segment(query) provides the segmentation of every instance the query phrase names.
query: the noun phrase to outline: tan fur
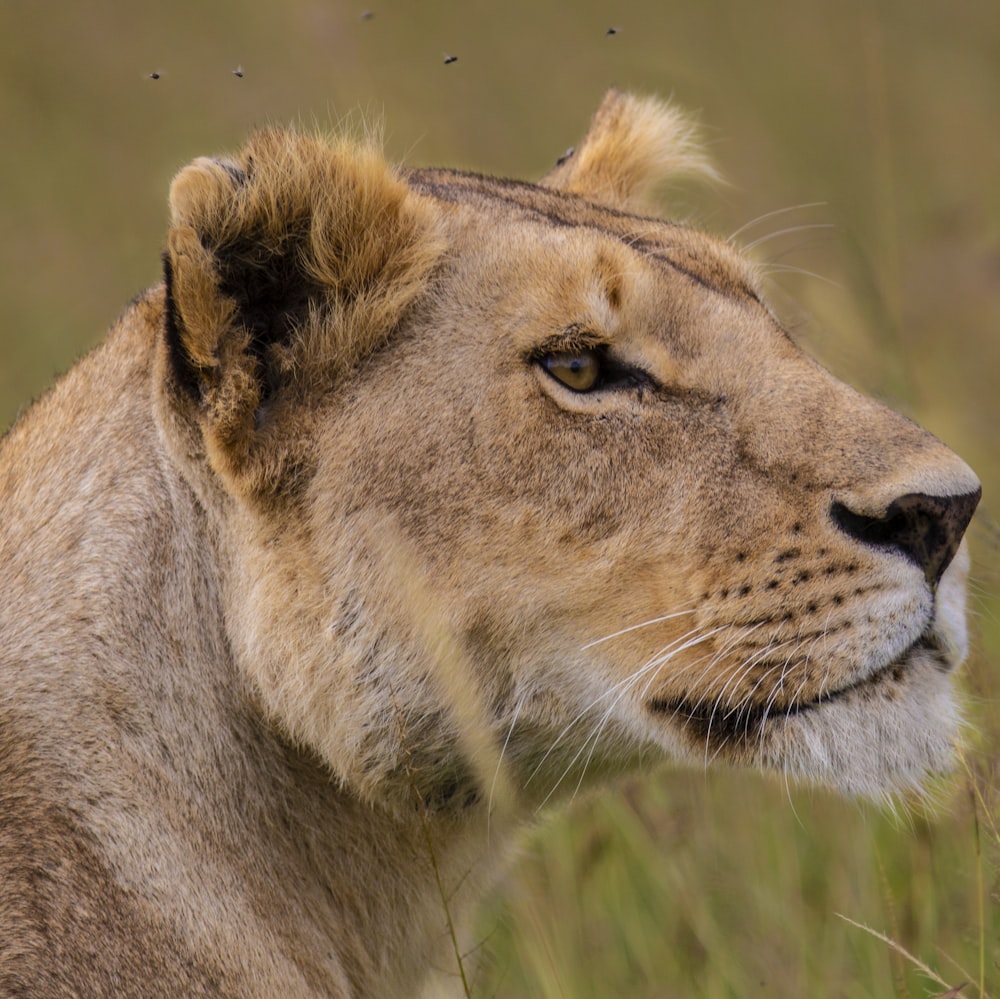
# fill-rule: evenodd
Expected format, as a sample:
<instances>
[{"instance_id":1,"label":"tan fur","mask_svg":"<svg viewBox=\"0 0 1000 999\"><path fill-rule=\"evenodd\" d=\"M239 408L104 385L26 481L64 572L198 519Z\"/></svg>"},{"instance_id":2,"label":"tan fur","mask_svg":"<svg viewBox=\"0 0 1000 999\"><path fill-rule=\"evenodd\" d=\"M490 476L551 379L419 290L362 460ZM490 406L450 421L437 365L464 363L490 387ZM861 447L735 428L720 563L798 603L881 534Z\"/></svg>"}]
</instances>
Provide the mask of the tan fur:
<instances>
[{"instance_id":1,"label":"tan fur","mask_svg":"<svg viewBox=\"0 0 1000 999\"><path fill-rule=\"evenodd\" d=\"M512 830L541 804L657 757L708 759L775 770L874 796L912 788L949 765L959 721L950 675L965 651L963 532L980 489L973 472L929 434L836 381L797 350L761 302L753 267L729 246L685 227L629 214L664 170L701 163L680 118L655 103L612 93L574 156L536 186L438 170L393 171L371 146L269 129L232 160L195 160L173 182L165 282L131 305L108 338L11 429L0 450L0 881L0 993L7 995L405 996L434 968L456 972L452 933L503 862ZM604 380L592 391L573 391L550 373L563 357L599 359Z\"/></svg>"},{"instance_id":2,"label":"tan fur","mask_svg":"<svg viewBox=\"0 0 1000 999\"><path fill-rule=\"evenodd\" d=\"M586 139L578 146L567 151L558 164L540 183L544 186L574 194L611 207L634 212L650 211L654 206L652 197L656 188L677 177L688 176L717 180L718 176L699 142L697 129L692 119L678 108L651 97L642 98L612 90L607 95L595 114Z\"/></svg>"}]
</instances>

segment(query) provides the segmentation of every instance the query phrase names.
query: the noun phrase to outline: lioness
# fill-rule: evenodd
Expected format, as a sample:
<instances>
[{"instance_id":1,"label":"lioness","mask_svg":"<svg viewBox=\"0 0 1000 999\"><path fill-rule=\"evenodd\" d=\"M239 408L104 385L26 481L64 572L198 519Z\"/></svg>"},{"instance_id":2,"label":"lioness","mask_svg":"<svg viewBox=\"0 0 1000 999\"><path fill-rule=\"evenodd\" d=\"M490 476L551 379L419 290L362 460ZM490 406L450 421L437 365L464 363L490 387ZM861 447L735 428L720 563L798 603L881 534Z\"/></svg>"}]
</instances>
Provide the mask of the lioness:
<instances>
[{"instance_id":1,"label":"lioness","mask_svg":"<svg viewBox=\"0 0 1000 999\"><path fill-rule=\"evenodd\" d=\"M234 160L197 159L174 179L164 282L131 303L107 340L16 423L0 449L0 992L6 996L410 996L431 966L454 968L454 930L503 860L512 829L543 802L654 757L688 757L772 769L872 796L912 787L948 765L959 720L950 676L965 652L963 535L981 492L974 473L930 434L836 381L797 349L762 300L754 267L727 243L642 213L649 186L672 171L705 169L684 118L656 101L610 93L583 142L537 185L440 170L393 170L370 144L264 130Z\"/></svg>"}]
</instances>

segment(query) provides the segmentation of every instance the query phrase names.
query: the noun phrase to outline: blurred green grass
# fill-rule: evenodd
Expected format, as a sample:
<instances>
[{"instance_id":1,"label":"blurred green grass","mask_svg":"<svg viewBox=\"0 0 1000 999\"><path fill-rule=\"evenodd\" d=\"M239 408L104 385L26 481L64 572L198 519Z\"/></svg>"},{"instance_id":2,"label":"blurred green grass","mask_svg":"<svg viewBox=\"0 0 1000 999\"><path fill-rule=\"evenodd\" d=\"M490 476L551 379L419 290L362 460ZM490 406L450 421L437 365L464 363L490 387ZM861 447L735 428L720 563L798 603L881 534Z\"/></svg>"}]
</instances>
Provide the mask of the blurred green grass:
<instances>
[{"instance_id":1,"label":"blurred green grass","mask_svg":"<svg viewBox=\"0 0 1000 999\"><path fill-rule=\"evenodd\" d=\"M1000 413L1000 7L992 0L946 4L897 0L739 3L734 0L555 4L370 2L374 17L362 20L363 3L299 0L283 4L175 1L171 5L6 1L0 7L0 294L0 427L100 337L129 297L158 279L168 179L189 158L238 146L249 127L269 121L333 122L355 110L384 121L389 154L411 163L438 163L528 178L539 176L579 136L607 85L668 95L701 112L711 150L730 183L717 191L681 191L671 209L724 236L757 219L740 237L769 268L771 300L795 335L842 377L900 407L964 454L984 480L986 500L973 530L975 651L966 674L971 716L980 733L968 752L969 766L931 818L905 809L896 817L816 791L796 790L747 774L661 770L546 819L481 917L477 996L922 996L944 992L889 946L837 917L838 913L887 934L954 985L985 975L986 990L1000 996L996 745L998 741L998 532L990 518L998 485L997 430Z\"/></svg>"}]
</instances>

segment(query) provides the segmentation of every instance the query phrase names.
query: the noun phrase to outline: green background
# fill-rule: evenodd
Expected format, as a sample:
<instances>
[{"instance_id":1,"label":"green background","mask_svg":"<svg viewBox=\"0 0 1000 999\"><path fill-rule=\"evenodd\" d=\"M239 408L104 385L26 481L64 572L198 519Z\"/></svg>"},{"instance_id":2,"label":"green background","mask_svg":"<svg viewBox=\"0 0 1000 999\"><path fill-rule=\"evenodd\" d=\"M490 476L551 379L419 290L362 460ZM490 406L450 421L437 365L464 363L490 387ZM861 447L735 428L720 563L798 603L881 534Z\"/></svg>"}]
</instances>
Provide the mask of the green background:
<instances>
[{"instance_id":1,"label":"green background","mask_svg":"<svg viewBox=\"0 0 1000 999\"><path fill-rule=\"evenodd\" d=\"M1000 5L994 0L942 2L827 0L536 3L525 0L370 4L323 0L285 2L55 3L1 0L0 34L0 426L101 337L128 298L158 279L168 180L191 157L236 148L250 127L269 122L334 123L348 115L383 121L388 152L395 159L536 179L579 137L608 85L669 96L699 112L712 155L729 182L713 190L686 188L664 209L725 236L748 224L739 237L767 267L770 299L794 335L840 376L914 416L963 454L983 478L986 499L970 533L975 563L971 603L976 648L965 673L971 714L979 731L954 782L940 788L932 816L904 803L894 814L745 774L661 771L576 803L543 822L479 919L472 971L476 996L919 996L945 993L896 948L838 917L869 925L915 955L964 996L1000 992L996 747L999 733L998 533L989 514L996 510L1000 353Z\"/></svg>"}]
</instances>

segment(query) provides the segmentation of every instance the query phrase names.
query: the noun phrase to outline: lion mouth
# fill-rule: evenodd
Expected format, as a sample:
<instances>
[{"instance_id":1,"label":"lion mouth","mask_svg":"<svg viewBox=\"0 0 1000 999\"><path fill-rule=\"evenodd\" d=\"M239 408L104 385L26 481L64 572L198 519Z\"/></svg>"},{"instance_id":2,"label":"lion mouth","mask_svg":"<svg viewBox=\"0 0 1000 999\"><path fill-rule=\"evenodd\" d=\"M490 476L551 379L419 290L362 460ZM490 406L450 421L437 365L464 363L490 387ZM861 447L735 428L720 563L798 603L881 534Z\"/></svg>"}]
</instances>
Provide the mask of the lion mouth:
<instances>
[{"instance_id":1,"label":"lion mouth","mask_svg":"<svg viewBox=\"0 0 1000 999\"><path fill-rule=\"evenodd\" d=\"M943 672L949 669L939 641L929 630L887 664L844 686L824 692L812 698L784 702L721 704L717 701L701 699L694 701L687 698L661 698L648 702L648 707L654 714L667 716L680 723L684 729L701 743L721 744L758 738L768 726L784 723L812 711L819 710L854 696L869 697L882 688L892 697L892 688L901 684L916 654L926 652Z\"/></svg>"}]
</instances>

